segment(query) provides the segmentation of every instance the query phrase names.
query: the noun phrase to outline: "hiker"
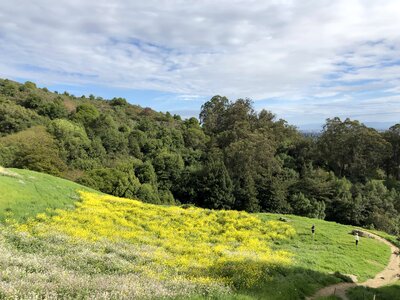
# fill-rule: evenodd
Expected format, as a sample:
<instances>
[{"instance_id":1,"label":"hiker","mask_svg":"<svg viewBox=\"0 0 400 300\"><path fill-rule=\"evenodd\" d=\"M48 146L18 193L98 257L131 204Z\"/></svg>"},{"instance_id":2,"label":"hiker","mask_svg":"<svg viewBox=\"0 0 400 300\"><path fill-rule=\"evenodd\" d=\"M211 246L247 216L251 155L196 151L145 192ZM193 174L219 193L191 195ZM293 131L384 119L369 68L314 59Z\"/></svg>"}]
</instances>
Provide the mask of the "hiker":
<instances>
[{"instance_id":1,"label":"hiker","mask_svg":"<svg viewBox=\"0 0 400 300\"><path fill-rule=\"evenodd\" d=\"M315 225L313 224L311 228L312 236L314 239L315 231Z\"/></svg>"},{"instance_id":2,"label":"hiker","mask_svg":"<svg viewBox=\"0 0 400 300\"><path fill-rule=\"evenodd\" d=\"M357 248L358 248L359 238L358 232L356 232L355 235L355 243Z\"/></svg>"}]
</instances>

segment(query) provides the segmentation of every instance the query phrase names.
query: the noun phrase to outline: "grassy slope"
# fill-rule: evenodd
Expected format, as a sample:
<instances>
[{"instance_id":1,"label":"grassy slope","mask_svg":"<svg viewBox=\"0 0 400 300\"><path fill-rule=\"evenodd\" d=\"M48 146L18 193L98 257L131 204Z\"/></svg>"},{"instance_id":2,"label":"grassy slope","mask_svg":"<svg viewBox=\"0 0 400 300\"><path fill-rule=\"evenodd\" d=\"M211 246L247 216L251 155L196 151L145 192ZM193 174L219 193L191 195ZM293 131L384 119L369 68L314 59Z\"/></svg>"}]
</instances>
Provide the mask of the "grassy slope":
<instances>
[{"instance_id":1,"label":"grassy slope","mask_svg":"<svg viewBox=\"0 0 400 300\"><path fill-rule=\"evenodd\" d=\"M373 299L373 296L376 295L376 299L387 300L400 300L400 282L395 284L375 289L371 288L359 287L352 288L348 293L349 299L352 300L356 300ZM373 230L373 232L388 240L400 248L400 241L395 237L386 233Z\"/></svg>"},{"instance_id":2,"label":"grassy slope","mask_svg":"<svg viewBox=\"0 0 400 300\"><path fill-rule=\"evenodd\" d=\"M233 295L224 297L218 296L218 299L299 299L311 294L320 287L341 281L338 277L331 274L336 271L345 274L353 274L358 276L359 280L365 280L384 268L390 255L388 247L374 240L362 239L358 249L355 249L353 237L348 234L353 227L334 223L294 216L284 216L290 225L296 229L297 234L295 238L284 241L275 241L273 248L288 250L293 253L294 263L290 268L276 268L270 272L270 277L264 279L251 289L242 290ZM19 174L23 178L0 176L0 220L4 220L5 212L11 212L17 220L23 221L49 208L61 208L66 209L74 207L74 203L77 199L76 189L89 190L72 182L47 175L26 170L11 169L11 171ZM275 220L281 217L280 215L268 214L258 214L262 219ZM316 224L316 236L313 242L310 233L310 228L312 224ZM100 262L103 258L102 254L98 254ZM198 299L202 299L201 295Z\"/></svg>"},{"instance_id":3,"label":"grassy slope","mask_svg":"<svg viewBox=\"0 0 400 300\"><path fill-rule=\"evenodd\" d=\"M297 216L284 216L295 228L297 232L297 239L282 241L276 248L288 250L295 254L296 266L306 268L325 273L335 271L345 274L351 274L356 275L359 281L363 281L371 277L384 268L389 260L390 254L390 248L373 239L361 238L358 248L355 247L355 241L353 236L349 234L354 227L342 225L334 222L329 222ZM315 224L316 229L315 240L312 239L310 231L312 224ZM271 219L277 219L281 216L272 214L266 214L262 216Z\"/></svg>"},{"instance_id":4,"label":"grassy slope","mask_svg":"<svg viewBox=\"0 0 400 300\"><path fill-rule=\"evenodd\" d=\"M377 300L399 300L400 298L400 283L397 283L397 284L386 286L376 289L360 287L357 287L350 290L347 294L350 300L356 300L373 299L374 294L375 295Z\"/></svg>"},{"instance_id":5,"label":"grassy slope","mask_svg":"<svg viewBox=\"0 0 400 300\"><path fill-rule=\"evenodd\" d=\"M342 281L332 273L336 273L357 275L359 282L372 277L386 266L390 255L390 248L374 239L360 239L359 249L355 249L354 238L349 233L354 227L325 221L289 215L259 214L263 219L276 220L283 217L296 229L297 234L294 239L276 242L273 248L287 250L294 254L294 264L291 268L279 270L275 273L274 278L251 290L244 291L244 293L258 299L263 299L266 295L270 295L266 299L301 299L306 295L311 295L321 287ZM313 223L316 227L315 241L312 240L310 229Z\"/></svg>"},{"instance_id":6,"label":"grassy slope","mask_svg":"<svg viewBox=\"0 0 400 300\"><path fill-rule=\"evenodd\" d=\"M76 192L78 190L95 191L70 181L45 174L27 170L13 169L7 169L9 172L16 173L17 177L9 176L4 176L0 171L0 222L4 221L7 214L11 214L13 218L19 221L24 221L31 217L35 217L38 213L45 212L47 208L54 209L59 208L64 209L73 208L75 203L79 198Z\"/></svg>"}]
</instances>

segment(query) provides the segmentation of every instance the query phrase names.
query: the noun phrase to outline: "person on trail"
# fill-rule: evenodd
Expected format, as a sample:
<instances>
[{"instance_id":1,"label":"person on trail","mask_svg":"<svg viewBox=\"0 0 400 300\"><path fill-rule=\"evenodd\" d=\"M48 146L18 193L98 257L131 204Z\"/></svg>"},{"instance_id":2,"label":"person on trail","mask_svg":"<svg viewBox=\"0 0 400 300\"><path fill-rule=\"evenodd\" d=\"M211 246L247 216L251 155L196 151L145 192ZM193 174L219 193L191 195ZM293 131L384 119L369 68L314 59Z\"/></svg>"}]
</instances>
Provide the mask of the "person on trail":
<instances>
[{"instance_id":1,"label":"person on trail","mask_svg":"<svg viewBox=\"0 0 400 300\"><path fill-rule=\"evenodd\" d=\"M311 228L312 236L314 240L315 230L315 225L313 224Z\"/></svg>"},{"instance_id":2,"label":"person on trail","mask_svg":"<svg viewBox=\"0 0 400 300\"><path fill-rule=\"evenodd\" d=\"M356 232L355 235L355 243L357 248L358 248L359 238L358 232Z\"/></svg>"}]
</instances>

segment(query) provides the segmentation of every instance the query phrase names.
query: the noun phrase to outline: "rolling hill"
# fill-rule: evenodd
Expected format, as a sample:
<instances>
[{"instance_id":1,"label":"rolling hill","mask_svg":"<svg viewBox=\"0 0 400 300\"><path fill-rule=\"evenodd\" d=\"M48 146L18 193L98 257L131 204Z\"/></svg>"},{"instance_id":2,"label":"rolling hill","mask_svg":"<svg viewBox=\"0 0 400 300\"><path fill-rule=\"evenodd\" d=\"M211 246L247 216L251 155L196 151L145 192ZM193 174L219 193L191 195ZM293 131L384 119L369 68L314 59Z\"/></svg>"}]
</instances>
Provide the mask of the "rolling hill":
<instances>
[{"instance_id":1,"label":"rolling hill","mask_svg":"<svg viewBox=\"0 0 400 300\"><path fill-rule=\"evenodd\" d=\"M350 233L353 227L325 221L290 215L264 214L251 214L245 212L201 209L190 206L165 206L149 204L135 200L119 198L99 193L69 181L48 175L26 170L2 168L0 174L0 218L3 224L0 228L0 298L32 298L151 299L303 299L324 286L349 280L345 274L356 276L359 282L371 278L386 266L391 252L388 246L374 239L362 238L358 249L354 244L354 238ZM316 228L315 238L311 237L310 228L313 223ZM395 286L388 288L390 294L397 290ZM359 287L353 293L356 297Z\"/></svg>"}]
</instances>

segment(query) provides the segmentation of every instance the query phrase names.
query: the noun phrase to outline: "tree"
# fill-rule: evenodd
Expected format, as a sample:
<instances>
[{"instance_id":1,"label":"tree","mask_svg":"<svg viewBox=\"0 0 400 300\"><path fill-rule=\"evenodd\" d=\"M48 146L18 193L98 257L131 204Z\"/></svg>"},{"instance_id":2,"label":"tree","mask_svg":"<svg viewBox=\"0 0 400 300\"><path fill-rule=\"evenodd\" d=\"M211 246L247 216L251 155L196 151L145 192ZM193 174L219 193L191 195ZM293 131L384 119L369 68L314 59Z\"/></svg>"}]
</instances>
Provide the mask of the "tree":
<instances>
[{"instance_id":1,"label":"tree","mask_svg":"<svg viewBox=\"0 0 400 300\"><path fill-rule=\"evenodd\" d=\"M351 121L349 118L342 122L339 117L332 119L327 119L322 135L318 141L319 159L339 177L345 176L354 181L365 181L369 178L373 178L376 170L390 154L390 144L384 140L382 136L375 130L367 127L357 121Z\"/></svg>"},{"instance_id":2,"label":"tree","mask_svg":"<svg viewBox=\"0 0 400 300\"><path fill-rule=\"evenodd\" d=\"M66 168L64 161L60 158L60 154L55 140L46 130L44 126L36 126L26 130L0 138L0 164L6 167L12 167L29 169L54 175L60 175Z\"/></svg>"},{"instance_id":3,"label":"tree","mask_svg":"<svg viewBox=\"0 0 400 300\"><path fill-rule=\"evenodd\" d=\"M135 176L133 172L124 172L120 170L113 168L103 168L99 169L96 169L89 172L82 177L78 179L78 182L82 184L93 188L101 191L105 193L121 197L132 198L136 198L140 185L138 180Z\"/></svg>"},{"instance_id":4,"label":"tree","mask_svg":"<svg viewBox=\"0 0 400 300\"><path fill-rule=\"evenodd\" d=\"M398 181L400 180L400 124L397 124L393 126L387 131L383 135L386 141L390 143L392 147L392 152L390 156L386 159L386 168L387 174L391 175L392 176Z\"/></svg>"},{"instance_id":5,"label":"tree","mask_svg":"<svg viewBox=\"0 0 400 300\"><path fill-rule=\"evenodd\" d=\"M151 184L145 183L140 185L137 192L136 193L137 198L144 202L156 204L161 204L160 198L158 194L158 192Z\"/></svg>"},{"instance_id":6,"label":"tree","mask_svg":"<svg viewBox=\"0 0 400 300\"><path fill-rule=\"evenodd\" d=\"M308 199L305 195L300 192L300 193L292 195L290 199L291 209L292 207L292 213L303 216L314 218L324 219L325 217L325 203L322 201L318 201L312 198Z\"/></svg>"},{"instance_id":7,"label":"tree","mask_svg":"<svg viewBox=\"0 0 400 300\"><path fill-rule=\"evenodd\" d=\"M294 170L286 168L282 168L277 172L272 173L274 174L269 174L269 172L265 172L257 174L256 184L257 190L257 198L259 199L260 205L262 211L280 213L289 213L291 209L287 199L289 199L291 190L296 183L297 183L299 179L299 175Z\"/></svg>"},{"instance_id":8,"label":"tree","mask_svg":"<svg viewBox=\"0 0 400 300\"><path fill-rule=\"evenodd\" d=\"M232 209L234 206L233 185L227 170L222 160L211 156L206 162L199 175L197 194L197 204L202 207L216 209Z\"/></svg>"},{"instance_id":9,"label":"tree","mask_svg":"<svg viewBox=\"0 0 400 300\"><path fill-rule=\"evenodd\" d=\"M0 98L0 136L9 134L24 130L32 126L41 124L43 123L42 119L36 112L31 110L15 104Z\"/></svg>"},{"instance_id":10,"label":"tree","mask_svg":"<svg viewBox=\"0 0 400 300\"><path fill-rule=\"evenodd\" d=\"M118 124L112 116L108 114L103 113L94 121L91 127L94 131L94 135L98 136L101 139L102 143L108 154L114 154L118 153L125 154L128 152L128 140L125 133L118 131Z\"/></svg>"},{"instance_id":11,"label":"tree","mask_svg":"<svg viewBox=\"0 0 400 300\"><path fill-rule=\"evenodd\" d=\"M113 106L127 106L128 104L127 100L123 98L114 98L110 101L110 105Z\"/></svg>"},{"instance_id":12,"label":"tree","mask_svg":"<svg viewBox=\"0 0 400 300\"><path fill-rule=\"evenodd\" d=\"M49 132L58 140L60 149L63 156L65 160L69 163L74 164L76 160L81 159L88 159L88 153L91 143L86 133L84 128L73 122L63 119L58 119L52 121L49 126Z\"/></svg>"},{"instance_id":13,"label":"tree","mask_svg":"<svg viewBox=\"0 0 400 300\"><path fill-rule=\"evenodd\" d=\"M184 164L182 158L178 153L174 153L166 151L161 152L153 159L152 164L154 167L157 177L160 190L171 190L175 184L177 184L180 178L180 172L184 169Z\"/></svg>"},{"instance_id":14,"label":"tree","mask_svg":"<svg viewBox=\"0 0 400 300\"><path fill-rule=\"evenodd\" d=\"M89 127L100 115L99 111L98 110L94 105L85 103L84 104L78 105L75 112L72 117L73 120L82 124L86 127Z\"/></svg>"},{"instance_id":15,"label":"tree","mask_svg":"<svg viewBox=\"0 0 400 300\"><path fill-rule=\"evenodd\" d=\"M365 206L364 217L364 225L372 225L378 229L383 229L389 232L396 232L398 229L396 224L390 222L389 220L394 220L398 214L394 207L395 197L394 199L395 194L392 194L380 180L369 180L365 185L362 190L362 194L363 200Z\"/></svg>"},{"instance_id":16,"label":"tree","mask_svg":"<svg viewBox=\"0 0 400 300\"><path fill-rule=\"evenodd\" d=\"M40 96L34 93L31 93L23 102L23 106L30 109L34 109L37 110L44 105L44 101L43 100Z\"/></svg>"},{"instance_id":17,"label":"tree","mask_svg":"<svg viewBox=\"0 0 400 300\"><path fill-rule=\"evenodd\" d=\"M151 161L147 161L135 167L135 174L139 180L141 184L149 184L153 186L157 186L157 178L154 167L153 166L150 162Z\"/></svg>"},{"instance_id":18,"label":"tree","mask_svg":"<svg viewBox=\"0 0 400 300\"><path fill-rule=\"evenodd\" d=\"M51 102L45 103L38 109L38 113L41 115L49 117L52 120L59 118L63 118L67 116L68 113L62 101L58 98Z\"/></svg>"},{"instance_id":19,"label":"tree","mask_svg":"<svg viewBox=\"0 0 400 300\"><path fill-rule=\"evenodd\" d=\"M221 131L221 128L223 125L224 114L227 109L229 104L229 100L225 97L218 96L214 96L208 101L202 105L200 115L200 123L203 127L206 134L212 135L216 134Z\"/></svg>"}]
</instances>

